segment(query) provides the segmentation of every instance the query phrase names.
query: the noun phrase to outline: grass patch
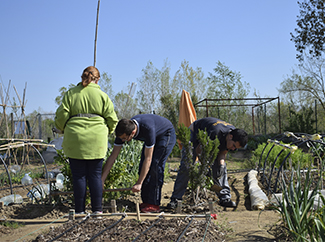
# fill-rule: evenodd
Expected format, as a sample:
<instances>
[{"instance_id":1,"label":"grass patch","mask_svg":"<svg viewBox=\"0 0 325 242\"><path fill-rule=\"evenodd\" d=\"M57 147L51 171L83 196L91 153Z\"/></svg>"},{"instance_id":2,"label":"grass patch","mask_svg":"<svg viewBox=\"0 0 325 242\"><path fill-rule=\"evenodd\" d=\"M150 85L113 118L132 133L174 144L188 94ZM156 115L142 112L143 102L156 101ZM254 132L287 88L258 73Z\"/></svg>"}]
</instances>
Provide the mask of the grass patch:
<instances>
[{"instance_id":1,"label":"grass patch","mask_svg":"<svg viewBox=\"0 0 325 242\"><path fill-rule=\"evenodd\" d=\"M8 228L17 229L17 228L25 226L25 224L21 223L14 222L4 221L2 222L0 222L0 226L3 226Z\"/></svg>"}]
</instances>

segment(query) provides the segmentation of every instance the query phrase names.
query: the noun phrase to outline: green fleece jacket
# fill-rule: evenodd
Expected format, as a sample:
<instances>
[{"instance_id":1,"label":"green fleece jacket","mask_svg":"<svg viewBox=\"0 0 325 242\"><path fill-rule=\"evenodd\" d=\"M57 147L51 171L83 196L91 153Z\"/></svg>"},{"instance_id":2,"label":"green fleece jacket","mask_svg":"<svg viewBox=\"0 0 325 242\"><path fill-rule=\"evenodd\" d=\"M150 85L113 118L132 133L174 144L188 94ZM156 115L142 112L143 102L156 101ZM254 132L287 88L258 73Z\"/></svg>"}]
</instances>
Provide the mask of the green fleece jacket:
<instances>
[{"instance_id":1,"label":"green fleece jacket","mask_svg":"<svg viewBox=\"0 0 325 242\"><path fill-rule=\"evenodd\" d=\"M105 157L108 145L108 134L113 132L118 121L113 104L107 94L100 90L100 86L94 83L90 83L86 88L80 82L78 85L68 90L65 94L62 100L62 104L58 108L56 112L55 125L58 129L64 131L64 137L62 146L64 152L67 157L77 159L101 159ZM71 117L78 114L96 114L101 116L89 117Z\"/></svg>"}]
</instances>

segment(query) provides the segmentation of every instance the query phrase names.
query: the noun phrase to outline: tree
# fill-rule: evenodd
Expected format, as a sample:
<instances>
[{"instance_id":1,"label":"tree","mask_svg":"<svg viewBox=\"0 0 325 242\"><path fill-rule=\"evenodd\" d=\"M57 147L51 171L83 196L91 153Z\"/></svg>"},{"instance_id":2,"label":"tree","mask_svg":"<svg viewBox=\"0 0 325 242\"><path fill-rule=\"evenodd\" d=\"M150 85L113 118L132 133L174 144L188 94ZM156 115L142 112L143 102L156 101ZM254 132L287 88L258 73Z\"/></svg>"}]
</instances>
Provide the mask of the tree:
<instances>
[{"instance_id":1,"label":"tree","mask_svg":"<svg viewBox=\"0 0 325 242\"><path fill-rule=\"evenodd\" d=\"M238 72L233 71L229 69L229 68L219 61L218 60L216 68L214 68L214 73L209 73L208 81L209 83L208 94L208 98L213 99L239 99L246 98L249 93L250 87L248 83L241 81L242 75ZM237 118L240 119L241 124L243 122L243 118L247 112L247 108L238 106L233 107L229 106L222 106L220 107L210 108L212 116L218 117L234 124L238 123L240 122L236 122ZM223 105L237 105L244 104L244 101L228 100L222 102L212 103L210 104Z\"/></svg>"},{"instance_id":2,"label":"tree","mask_svg":"<svg viewBox=\"0 0 325 242\"><path fill-rule=\"evenodd\" d=\"M175 96L177 95L180 97L181 94L183 89L191 94L192 102L195 103L200 100L206 97L206 92L207 80L208 79L204 78L204 73L202 72L202 68L198 67L195 70L194 68L189 66L189 62L185 60L182 62L180 67L175 74L173 80L171 93Z\"/></svg>"},{"instance_id":3,"label":"tree","mask_svg":"<svg viewBox=\"0 0 325 242\"><path fill-rule=\"evenodd\" d=\"M112 87L112 77L107 72L103 72L100 79L98 83L101 88L102 91L105 92L112 100L114 97L114 93Z\"/></svg>"},{"instance_id":4,"label":"tree","mask_svg":"<svg viewBox=\"0 0 325 242\"><path fill-rule=\"evenodd\" d=\"M156 68L154 67L152 62L148 60L147 66L143 69L142 70L143 74L142 77L137 79L139 84L139 91L137 91L137 95L139 102L139 107L142 113L153 113L159 106L159 100L160 98L157 86L159 86L160 80L160 71Z\"/></svg>"},{"instance_id":5,"label":"tree","mask_svg":"<svg viewBox=\"0 0 325 242\"><path fill-rule=\"evenodd\" d=\"M325 0L306 0L303 2L298 2L300 9L300 14L297 20L297 28L295 28L295 34L291 33L291 39L295 44L296 50L300 53L296 55L299 61L303 61L306 50L311 57L320 57L324 51L325 33Z\"/></svg>"},{"instance_id":6,"label":"tree","mask_svg":"<svg viewBox=\"0 0 325 242\"><path fill-rule=\"evenodd\" d=\"M298 111L290 110L290 115L288 119L288 124L285 128L286 131L295 132L299 132L303 133L312 134L315 132L315 128L314 130L313 125L316 121L312 118L313 116L313 111L311 107L305 108L307 107L303 107Z\"/></svg>"},{"instance_id":7,"label":"tree","mask_svg":"<svg viewBox=\"0 0 325 242\"><path fill-rule=\"evenodd\" d=\"M301 65L299 65L298 69L301 73L299 75L296 70L292 70L292 74L286 78L282 83L281 81L281 88L277 90L281 93L286 94L293 100L299 100L302 106L309 106L315 99L318 100L324 110L325 110L325 105L324 101L325 99L324 76L325 59L307 57Z\"/></svg>"},{"instance_id":8,"label":"tree","mask_svg":"<svg viewBox=\"0 0 325 242\"><path fill-rule=\"evenodd\" d=\"M59 106L62 102L63 97L67 91L68 90L73 87L77 85L71 84L70 83L68 88L64 87L61 87L59 90L60 94L55 99L55 103Z\"/></svg>"},{"instance_id":9,"label":"tree","mask_svg":"<svg viewBox=\"0 0 325 242\"><path fill-rule=\"evenodd\" d=\"M139 110L137 107L137 100L131 97L130 98L128 94L121 91L115 95L113 102L114 104L114 109L119 119L124 118L130 119L132 117L138 114L139 114Z\"/></svg>"}]
</instances>

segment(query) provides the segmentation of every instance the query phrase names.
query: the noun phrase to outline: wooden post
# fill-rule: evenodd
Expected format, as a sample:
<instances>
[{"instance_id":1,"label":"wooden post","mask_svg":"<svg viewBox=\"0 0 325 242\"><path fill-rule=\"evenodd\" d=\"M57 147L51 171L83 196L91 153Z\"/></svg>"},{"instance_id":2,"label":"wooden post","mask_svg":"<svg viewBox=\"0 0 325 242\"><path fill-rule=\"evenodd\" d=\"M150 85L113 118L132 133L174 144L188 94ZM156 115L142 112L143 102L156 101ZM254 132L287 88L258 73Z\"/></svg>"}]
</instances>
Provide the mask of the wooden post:
<instances>
[{"instance_id":1,"label":"wooden post","mask_svg":"<svg viewBox=\"0 0 325 242\"><path fill-rule=\"evenodd\" d=\"M209 202L209 206L210 214L213 214L214 213L213 202L212 204L212 200L210 197Z\"/></svg>"},{"instance_id":2,"label":"wooden post","mask_svg":"<svg viewBox=\"0 0 325 242\"><path fill-rule=\"evenodd\" d=\"M116 200L111 200L111 209L112 213L116 213L117 211L116 204Z\"/></svg>"},{"instance_id":3,"label":"wooden post","mask_svg":"<svg viewBox=\"0 0 325 242\"><path fill-rule=\"evenodd\" d=\"M10 113L11 125L11 136L9 137L14 137L14 132L15 130L13 117L13 113Z\"/></svg>"},{"instance_id":4,"label":"wooden post","mask_svg":"<svg viewBox=\"0 0 325 242\"><path fill-rule=\"evenodd\" d=\"M75 220L75 210L74 209L70 209L69 212L69 220Z\"/></svg>"},{"instance_id":5,"label":"wooden post","mask_svg":"<svg viewBox=\"0 0 325 242\"><path fill-rule=\"evenodd\" d=\"M137 219L139 221L141 221L140 214L139 203L136 203L136 207Z\"/></svg>"},{"instance_id":6,"label":"wooden post","mask_svg":"<svg viewBox=\"0 0 325 242\"><path fill-rule=\"evenodd\" d=\"M182 200L177 200L177 213L180 214L182 210Z\"/></svg>"}]
</instances>

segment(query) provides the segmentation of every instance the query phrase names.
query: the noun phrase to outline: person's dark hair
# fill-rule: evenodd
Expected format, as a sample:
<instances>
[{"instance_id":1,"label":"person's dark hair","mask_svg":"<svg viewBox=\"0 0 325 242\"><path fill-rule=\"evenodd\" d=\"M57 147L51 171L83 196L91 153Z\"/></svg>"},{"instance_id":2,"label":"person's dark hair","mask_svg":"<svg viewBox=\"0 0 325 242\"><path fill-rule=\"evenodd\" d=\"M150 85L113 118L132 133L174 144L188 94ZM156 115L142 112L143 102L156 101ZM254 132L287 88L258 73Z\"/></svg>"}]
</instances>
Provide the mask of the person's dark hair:
<instances>
[{"instance_id":1,"label":"person's dark hair","mask_svg":"<svg viewBox=\"0 0 325 242\"><path fill-rule=\"evenodd\" d=\"M118 137L124 134L125 133L126 135L130 135L135 128L135 124L132 120L126 119L121 119L118 123L115 130L115 135Z\"/></svg>"},{"instance_id":2,"label":"person's dark hair","mask_svg":"<svg viewBox=\"0 0 325 242\"><path fill-rule=\"evenodd\" d=\"M246 132L244 130L240 129L235 129L230 132L230 133L233 137L232 140L236 142L238 141L239 142L241 147L245 147L246 143L247 145L248 140L248 136Z\"/></svg>"}]
</instances>

